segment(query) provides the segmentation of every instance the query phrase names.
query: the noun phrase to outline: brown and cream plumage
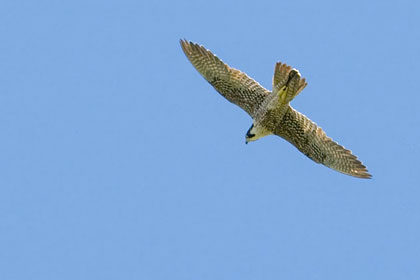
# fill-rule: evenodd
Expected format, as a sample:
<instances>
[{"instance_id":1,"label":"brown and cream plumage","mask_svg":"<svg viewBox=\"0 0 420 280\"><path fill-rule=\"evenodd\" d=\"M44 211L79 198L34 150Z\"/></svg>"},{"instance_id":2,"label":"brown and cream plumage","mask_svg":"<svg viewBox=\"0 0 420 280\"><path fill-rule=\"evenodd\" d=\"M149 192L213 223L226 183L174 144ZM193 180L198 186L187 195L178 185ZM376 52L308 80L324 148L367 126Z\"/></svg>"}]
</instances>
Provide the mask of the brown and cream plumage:
<instances>
[{"instance_id":1,"label":"brown and cream plumage","mask_svg":"<svg viewBox=\"0 0 420 280\"><path fill-rule=\"evenodd\" d=\"M244 109L253 119L253 123L246 136L247 143L271 134L277 135L285 139L312 160L343 173L360 178L372 178L365 166L349 151L326 136L325 132L307 117L293 109L290 105L290 101L302 91L307 84L298 71L285 64L277 63L275 68L272 93L257 82L239 70L230 67L209 51L202 46L185 40L180 40L181 46L185 54L192 64L209 83L223 96L228 100Z\"/></svg>"}]
</instances>

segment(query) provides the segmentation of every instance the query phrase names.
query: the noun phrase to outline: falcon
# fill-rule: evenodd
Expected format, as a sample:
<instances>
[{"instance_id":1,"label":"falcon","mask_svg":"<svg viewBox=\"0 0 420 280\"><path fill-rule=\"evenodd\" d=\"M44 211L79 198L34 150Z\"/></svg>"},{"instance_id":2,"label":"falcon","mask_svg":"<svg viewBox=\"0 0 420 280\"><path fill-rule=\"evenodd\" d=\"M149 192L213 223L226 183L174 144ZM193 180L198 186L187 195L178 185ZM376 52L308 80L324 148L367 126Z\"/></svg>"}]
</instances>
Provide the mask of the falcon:
<instances>
[{"instance_id":1,"label":"falcon","mask_svg":"<svg viewBox=\"0 0 420 280\"><path fill-rule=\"evenodd\" d=\"M237 105L247 112L253 119L252 124L246 134L246 144L268 135L278 135L292 144L300 151L315 162L345 174L360 178L372 178L365 166L347 149L335 142L326 135L324 131L308 118L291 107L290 103L307 85L306 81L297 70L281 62L276 63L273 80L272 91L267 90L257 82L239 70L230 67L211 52L202 46L181 38L180 43L186 56L199 73L224 97L229 101Z\"/></svg>"}]
</instances>

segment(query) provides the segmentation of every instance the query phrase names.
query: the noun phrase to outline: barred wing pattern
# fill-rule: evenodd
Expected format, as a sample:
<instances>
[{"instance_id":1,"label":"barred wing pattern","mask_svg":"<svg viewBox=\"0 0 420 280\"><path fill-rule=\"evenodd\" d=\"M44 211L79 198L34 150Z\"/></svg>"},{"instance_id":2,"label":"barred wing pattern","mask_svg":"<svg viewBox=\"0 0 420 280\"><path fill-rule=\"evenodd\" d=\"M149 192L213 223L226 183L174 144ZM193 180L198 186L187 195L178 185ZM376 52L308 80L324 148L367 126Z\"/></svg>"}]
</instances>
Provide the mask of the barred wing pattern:
<instances>
[{"instance_id":1,"label":"barred wing pattern","mask_svg":"<svg viewBox=\"0 0 420 280\"><path fill-rule=\"evenodd\" d=\"M252 117L254 117L256 110L270 92L253 79L237 69L231 68L208 50L197 44L184 40L180 40L181 46L185 54L192 64L203 77L223 96L228 100L242 108Z\"/></svg>"},{"instance_id":2,"label":"barred wing pattern","mask_svg":"<svg viewBox=\"0 0 420 280\"><path fill-rule=\"evenodd\" d=\"M324 131L308 118L291 107L289 107L280 125L275 129L274 133L290 142L299 150L315 162L323 164L328 167L352 176L362 178L371 178L371 176L366 168L351 152L335 142L326 135Z\"/></svg>"}]
</instances>

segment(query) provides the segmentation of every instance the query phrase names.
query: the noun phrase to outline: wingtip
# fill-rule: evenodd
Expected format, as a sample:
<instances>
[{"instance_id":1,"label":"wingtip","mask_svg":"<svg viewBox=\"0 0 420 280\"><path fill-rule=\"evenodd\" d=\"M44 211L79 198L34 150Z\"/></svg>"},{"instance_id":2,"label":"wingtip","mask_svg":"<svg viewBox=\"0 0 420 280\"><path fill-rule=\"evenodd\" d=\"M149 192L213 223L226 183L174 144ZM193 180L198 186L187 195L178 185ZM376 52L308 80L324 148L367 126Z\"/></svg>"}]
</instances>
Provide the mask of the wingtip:
<instances>
[{"instance_id":1,"label":"wingtip","mask_svg":"<svg viewBox=\"0 0 420 280\"><path fill-rule=\"evenodd\" d=\"M352 171L349 175L359 178L364 179L372 179L372 175L370 173L369 174L367 169L363 168L364 169L356 170Z\"/></svg>"},{"instance_id":2,"label":"wingtip","mask_svg":"<svg viewBox=\"0 0 420 280\"><path fill-rule=\"evenodd\" d=\"M366 169L365 177L363 178L368 179L372 179L373 176L369 173L368 173Z\"/></svg>"},{"instance_id":3,"label":"wingtip","mask_svg":"<svg viewBox=\"0 0 420 280\"><path fill-rule=\"evenodd\" d=\"M182 49L187 56L188 58L188 53L190 50L193 44L193 43L184 38L181 38L179 41Z\"/></svg>"},{"instance_id":4,"label":"wingtip","mask_svg":"<svg viewBox=\"0 0 420 280\"><path fill-rule=\"evenodd\" d=\"M356 176L359 178L364 179L372 179L372 175L368 173L366 173L360 176Z\"/></svg>"},{"instance_id":5,"label":"wingtip","mask_svg":"<svg viewBox=\"0 0 420 280\"><path fill-rule=\"evenodd\" d=\"M356 176L360 178L367 179L371 179L372 177L372 176L368 171L368 170L364 164L359 160L355 156L355 160L358 164L358 166L352 173Z\"/></svg>"},{"instance_id":6,"label":"wingtip","mask_svg":"<svg viewBox=\"0 0 420 280\"><path fill-rule=\"evenodd\" d=\"M181 46L184 48L185 47L194 45L194 43L184 38L181 38L179 41Z\"/></svg>"},{"instance_id":7,"label":"wingtip","mask_svg":"<svg viewBox=\"0 0 420 280\"><path fill-rule=\"evenodd\" d=\"M198 50L199 49L204 49L205 51L204 47L198 44L188 40L184 38L181 38L180 40L180 44L182 48L186 54L194 49Z\"/></svg>"},{"instance_id":8,"label":"wingtip","mask_svg":"<svg viewBox=\"0 0 420 280\"><path fill-rule=\"evenodd\" d=\"M189 42L184 38L181 38L179 41L180 45L183 46Z\"/></svg>"}]
</instances>

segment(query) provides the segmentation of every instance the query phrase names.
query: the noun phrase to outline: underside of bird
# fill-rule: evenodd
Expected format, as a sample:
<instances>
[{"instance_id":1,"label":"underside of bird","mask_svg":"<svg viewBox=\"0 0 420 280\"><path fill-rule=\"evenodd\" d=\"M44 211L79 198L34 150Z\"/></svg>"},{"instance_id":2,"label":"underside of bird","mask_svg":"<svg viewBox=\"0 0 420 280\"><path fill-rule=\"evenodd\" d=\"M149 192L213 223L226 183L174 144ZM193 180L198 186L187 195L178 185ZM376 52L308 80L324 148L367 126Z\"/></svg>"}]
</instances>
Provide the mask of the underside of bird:
<instances>
[{"instance_id":1,"label":"underside of bird","mask_svg":"<svg viewBox=\"0 0 420 280\"><path fill-rule=\"evenodd\" d=\"M290 103L307 85L306 81L297 70L280 62L276 63L273 81L273 87L271 93L257 82L239 70L230 67L208 50L199 45L185 40L180 40L181 46L186 56L202 76L223 96L229 101L244 109L253 119L253 123L246 135L246 143L256 140L267 135L274 134L283 138L292 144L300 151L312 160L345 174L360 178L372 178L365 166L351 152L335 142L326 135L324 131L308 118L291 107Z\"/></svg>"},{"instance_id":2,"label":"underside of bird","mask_svg":"<svg viewBox=\"0 0 420 280\"><path fill-rule=\"evenodd\" d=\"M302 80L300 73L295 69L291 69L291 67L279 62L276 64L271 94L267 95L262 103L256 110L252 125L246 135L246 143L257 140L263 137L274 133L276 128L280 125L284 115L288 110L290 101L299 93L300 93L307 84L304 78Z\"/></svg>"}]
</instances>

